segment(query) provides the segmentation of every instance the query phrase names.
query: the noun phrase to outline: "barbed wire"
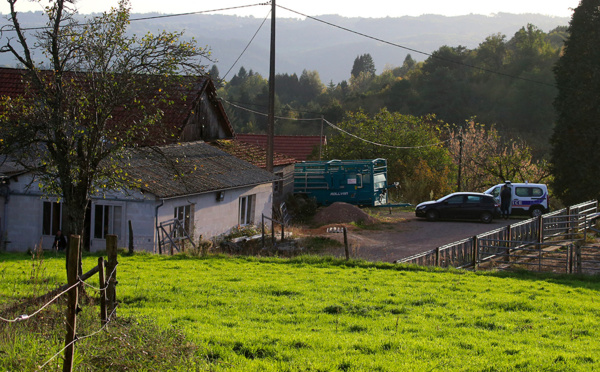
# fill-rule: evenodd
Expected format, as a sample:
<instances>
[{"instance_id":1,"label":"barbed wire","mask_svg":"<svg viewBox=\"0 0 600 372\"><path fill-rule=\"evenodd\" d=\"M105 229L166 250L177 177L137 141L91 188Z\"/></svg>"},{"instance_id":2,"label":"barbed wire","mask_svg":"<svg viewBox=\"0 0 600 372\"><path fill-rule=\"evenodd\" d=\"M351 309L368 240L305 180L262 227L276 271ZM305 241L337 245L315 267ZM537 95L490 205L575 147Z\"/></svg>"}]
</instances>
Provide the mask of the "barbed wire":
<instances>
[{"instance_id":1,"label":"barbed wire","mask_svg":"<svg viewBox=\"0 0 600 372\"><path fill-rule=\"evenodd\" d=\"M43 364L37 368L38 372L59 355L66 349L77 342L94 336L104 330L112 320L112 317L115 313L117 309L118 305L118 303L108 317L106 323L99 329L91 334L85 336L79 337L76 335L74 339L70 343L66 345Z\"/></svg>"},{"instance_id":2,"label":"barbed wire","mask_svg":"<svg viewBox=\"0 0 600 372\"><path fill-rule=\"evenodd\" d=\"M116 272L118 264L117 264L105 282L106 284L104 288L99 288L85 282L78 276L77 282L63 291L56 295L50 300L33 313L29 314L24 314L19 316L14 319L7 319L0 316L0 320L8 323L14 323L30 319L36 315L63 295L78 285L82 284L93 289L100 291L106 291L109 281L113 276Z\"/></svg>"},{"instance_id":3,"label":"barbed wire","mask_svg":"<svg viewBox=\"0 0 600 372\"><path fill-rule=\"evenodd\" d=\"M108 287L108 284L110 280L116 272L116 271L118 264L118 263L116 264L112 272L110 273L109 277L105 279L105 284L104 288L102 288L96 287L84 281L80 280L82 284L86 286L99 292L106 291Z\"/></svg>"},{"instance_id":4,"label":"barbed wire","mask_svg":"<svg viewBox=\"0 0 600 372\"><path fill-rule=\"evenodd\" d=\"M57 299L75 287L80 284L80 281L77 281L76 283L66 289L62 292L58 294L40 308L36 311L30 315L24 314L12 320L0 317L0 321L2 321L10 323L15 323L21 321L27 320L36 315L52 303Z\"/></svg>"}]
</instances>

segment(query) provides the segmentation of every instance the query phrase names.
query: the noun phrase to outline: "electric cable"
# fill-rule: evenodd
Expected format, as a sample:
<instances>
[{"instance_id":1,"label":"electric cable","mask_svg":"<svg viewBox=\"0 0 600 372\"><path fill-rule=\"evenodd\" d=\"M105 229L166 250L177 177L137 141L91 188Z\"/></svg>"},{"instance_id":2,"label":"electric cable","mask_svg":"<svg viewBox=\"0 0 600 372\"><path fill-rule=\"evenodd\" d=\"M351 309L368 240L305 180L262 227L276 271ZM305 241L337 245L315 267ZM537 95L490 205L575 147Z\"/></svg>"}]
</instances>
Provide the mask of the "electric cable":
<instances>
[{"instance_id":1,"label":"electric cable","mask_svg":"<svg viewBox=\"0 0 600 372\"><path fill-rule=\"evenodd\" d=\"M347 131L335 125L324 119L324 122L328 124L330 127L359 140L377 146L395 149L416 149L430 147L437 146L450 141L451 139L431 144L416 146L400 146L388 145L375 142L362 138Z\"/></svg>"},{"instance_id":2,"label":"electric cable","mask_svg":"<svg viewBox=\"0 0 600 372\"><path fill-rule=\"evenodd\" d=\"M308 118L304 119L294 118L290 118L275 116L275 118L280 119L295 121L307 121L322 120L334 129L353 137L359 140L373 145L395 149L416 149L436 146L440 145L444 143L450 142L450 139L443 141L431 144L416 146L398 146L383 144L371 141L358 136L351 133L331 123L325 119L319 118ZM258 111L249 109L232 103L222 99L225 102L236 108L257 114L263 116L267 116L269 115Z\"/></svg>"},{"instance_id":3,"label":"electric cable","mask_svg":"<svg viewBox=\"0 0 600 372\"><path fill-rule=\"evenodd\" d=\"M244 54L254 40L258 33L262 28L271 13L270 9L268 13L261 24L248 43L241 53L223 77L220 78L218 84L215 84L218 86L223 82L225 78L231 71Z\"/></svg>"},{"instance_id":4,"label":"electric cable","mask_svg":"<svg viewBox=\"0 0 600 372\"><path fill-rule=\"evenodd\" d=\"M191 12L174 14L166 14L155 16L142 17L138 18L134 18L129 20L130 22L150 20L156 19L177 17L191 15L224 11L244 8L257 6L270 5L267 3L258 3L254 4L223 8L208 10ZM21 28L22 31L44 30L52 27L44 26L36 27ZM79 26L83 25L83 23L76 23L72 26ZM2 29L6 26L12 26L11 24L2 25ZM13 29L6 29L5 31L16 31Z\"/></svg>"}]
</instances>

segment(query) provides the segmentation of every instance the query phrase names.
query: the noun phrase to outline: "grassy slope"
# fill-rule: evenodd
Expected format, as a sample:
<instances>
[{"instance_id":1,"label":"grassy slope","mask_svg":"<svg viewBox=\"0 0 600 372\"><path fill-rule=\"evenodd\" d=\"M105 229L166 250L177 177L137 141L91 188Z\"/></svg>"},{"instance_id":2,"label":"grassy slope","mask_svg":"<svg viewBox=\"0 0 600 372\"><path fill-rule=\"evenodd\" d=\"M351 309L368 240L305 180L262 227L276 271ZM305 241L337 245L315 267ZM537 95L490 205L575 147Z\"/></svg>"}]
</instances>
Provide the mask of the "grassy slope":
<instances>
[{"instance_id":1,"label":"grassy slope","mask_svg":"<svg viewBox=\"0 0 600 372\"><path fill-rule=\"evenodd\" d=\"M192 364L201 370L346 371L460 370L487 371L591 370L600 368L600 303L598 299L599 278L572 278L533 274L485 273L399 268L389 264L348 263L327 259L306 257L293 260L210 257L206 259L137 255L132 257L120 257L117 294L122 303L118 315L141 319L150 318L163 330L173 326L181 330L197 347ZM63 280L64 259L46 259L38 270L32 269L32 260L0 254L0 293L4 303L13 301L44 287L41 280L31 280L37 270L52 283ZM61 340L43 339L50 355L60 349ZM85 258L84 270L94 265L96 257ZM174 363L172 369L186 370Z\"/></svg>"}]
</instances>

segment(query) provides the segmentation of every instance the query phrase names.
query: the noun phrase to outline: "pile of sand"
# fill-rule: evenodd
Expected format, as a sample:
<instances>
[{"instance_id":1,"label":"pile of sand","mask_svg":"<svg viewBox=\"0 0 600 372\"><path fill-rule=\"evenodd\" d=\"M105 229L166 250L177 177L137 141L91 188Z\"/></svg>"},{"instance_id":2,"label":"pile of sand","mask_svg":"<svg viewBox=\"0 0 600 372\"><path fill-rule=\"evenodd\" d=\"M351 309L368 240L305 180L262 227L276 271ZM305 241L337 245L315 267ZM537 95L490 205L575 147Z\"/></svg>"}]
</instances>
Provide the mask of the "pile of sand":
<instances>
[{"instance_id":1,"label":"pile of sand","mask_svg":"<svg viewBox=\"0 0 600 372\"><path fill-rule=\"evenodd\" d=\"M319 210L314 217L314 222L319 225L323 225L339 223L343 223L360 222L366 225L377 223L377 220L369 215L358 207L357 206L342 202L336 202L325 208Z\"/></svg>"}]
</instances>

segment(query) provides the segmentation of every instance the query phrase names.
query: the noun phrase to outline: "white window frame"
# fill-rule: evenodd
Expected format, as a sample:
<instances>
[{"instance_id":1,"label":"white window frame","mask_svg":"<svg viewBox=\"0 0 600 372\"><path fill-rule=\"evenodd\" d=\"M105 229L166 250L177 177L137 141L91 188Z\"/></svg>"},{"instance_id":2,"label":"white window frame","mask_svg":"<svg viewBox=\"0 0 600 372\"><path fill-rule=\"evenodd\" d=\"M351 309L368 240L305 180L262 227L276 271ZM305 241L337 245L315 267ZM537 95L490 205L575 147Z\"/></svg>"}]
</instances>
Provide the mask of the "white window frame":
<instances>
[{"instance_id":1,"label":"white window frame","mask_svg":"<svg viewBox=\"0 0 600 372\"><path fill-rule=\"evenodd\" d=\"M174 218L180 221L187 234L188 237L192 235L190 229L192 217L192 205L190 204L178 206L174 208ZM184 237L183 231L179 228L179 229L175 230L174 237Z\"/></svg>"},{"instance_id":2,"label":"white window frame","mask_svg":"<svg viewBox=\"0 0 600 372\"><path fill-rule=\"evenodd\" d=\"M254 224L254 215L256 199L256 194L251 195L243 196L239 198L239 203L238 224L241 226L246 226Z\"/></svg>"},{"instance_id":3,"label":"white window frame","mask_svg":"<svg viewBox=\"0 0 600 372\"><path fill-rule=\"evenodd\" d=\"M93 212L94 219L93 234L93 239L105 239L106 235L112 234L120 237L122 233L123 209L122 205L102 204L95 204ZM101 208L100 213L98 212L98 208ZM98 235L98 228L100 228L100 232ZM101 218L98 218L99 214Z\"/></svg>"}]
</instances>

